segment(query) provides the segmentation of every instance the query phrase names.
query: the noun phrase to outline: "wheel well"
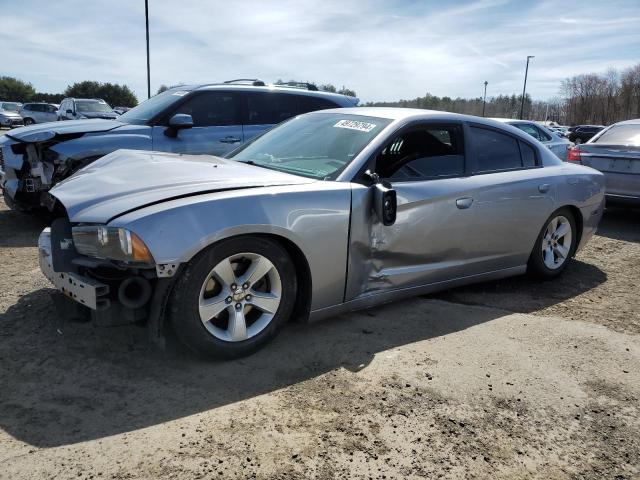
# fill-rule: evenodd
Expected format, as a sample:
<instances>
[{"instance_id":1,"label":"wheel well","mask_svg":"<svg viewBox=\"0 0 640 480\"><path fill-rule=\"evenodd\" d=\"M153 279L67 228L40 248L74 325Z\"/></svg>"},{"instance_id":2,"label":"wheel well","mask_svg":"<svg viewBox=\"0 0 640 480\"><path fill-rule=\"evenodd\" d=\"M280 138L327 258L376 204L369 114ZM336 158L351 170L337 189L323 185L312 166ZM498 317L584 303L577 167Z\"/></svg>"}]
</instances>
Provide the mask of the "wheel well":
<instances>
[{"instance_id":1,"label":"wheel well","mask_svg":"<svg viewBox=\"0 0 640 480\"><path fill-rule=\"evenodd\" d=\"M296 299L292 316L291 318L296 321L306 321L310 312L312 293L312 279L309 264L304 254L294 242L282 236L271 234L257 234L257 236L268 238L277 242L285 249L292 259L296 270L297 286Z\"/></svg>"},{"instance_id":2,"label":"wheel well","mask_svg":"<svg viewBox=\"0 0 640 480\"><path fill-rule=\"evenodd\" d=\"M295 243L288 239L279 235L266 233L251 234L234 236L223 239L220 241L246 236L267 238L276 242L284 248L292 259L296 271L297 285L296 300L291 318L296 321L306 321L310 311L312 295L312 279L309 264L304 254ZM202 250L201 252L215 244L215 243Z\"/></svg>"},{"instance_id":3,"label":"wheel well","mask_svg":"<svg viewBox=\"0 0 640 480\"><path fill-rule=\"evenodd\" d=\"M576 224L576 239L575 246L573 254L575 254L580 243L583 231L583 227L584 219L580 210L580 209L573 205L566 205L556 210L557 211L563 209L567 209L573 214Z\"/></svg>"}]
</instances>

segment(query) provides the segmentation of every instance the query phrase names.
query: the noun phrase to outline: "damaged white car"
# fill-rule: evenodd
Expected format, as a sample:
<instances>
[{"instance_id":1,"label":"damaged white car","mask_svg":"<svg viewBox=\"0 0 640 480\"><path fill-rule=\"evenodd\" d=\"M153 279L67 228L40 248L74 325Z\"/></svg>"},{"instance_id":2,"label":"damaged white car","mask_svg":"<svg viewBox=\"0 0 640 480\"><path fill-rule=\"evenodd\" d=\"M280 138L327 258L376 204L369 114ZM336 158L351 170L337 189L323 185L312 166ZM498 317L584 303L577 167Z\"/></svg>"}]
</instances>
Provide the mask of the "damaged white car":
<instances>
[{"instance_id":1,"label":"damaged white car","mask_svg":"<svg viewBox=\"0 0 640 480\"><path fill-rule=\"evenodd\" d=\"M577 250L591 238L602 215L604 192L603 174L586 167L562 162L538 141L514 127L478 117L409 109L354 108L311 113L295 117L232 153L231 159L121 150L101 158L51 190L62 216L39 239L41 269L55 286L101 321L148 321L158 334L170 323L177 334L192 350L216 357L231 358L251 353L274 337L285 322L293 318L311 320L449 287L529 272L547 279L561 274Z\"/></svg>"}]
</instances>

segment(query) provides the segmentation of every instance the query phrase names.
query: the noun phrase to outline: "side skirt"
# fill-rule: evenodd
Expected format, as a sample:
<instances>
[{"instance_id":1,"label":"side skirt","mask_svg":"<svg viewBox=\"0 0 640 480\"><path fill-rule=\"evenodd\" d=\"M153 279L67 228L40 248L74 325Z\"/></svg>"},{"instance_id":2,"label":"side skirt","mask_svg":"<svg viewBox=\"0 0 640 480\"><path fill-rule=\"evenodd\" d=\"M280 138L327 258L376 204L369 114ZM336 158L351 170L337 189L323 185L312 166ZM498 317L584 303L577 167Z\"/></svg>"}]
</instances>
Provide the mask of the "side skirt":
<instances>
[{"instance_id":1,"label":"side skirt","mask_svg":"<svg viewBox=\"0 0 640 480\"><path fill-rule=\"evenodd\" d=\"M433 283L425 285L394 290L367 294L344 303L316 310L310 312L308 321L313 322L348 312L365 309L406 298L430 293L451 288L484 281L489 281L524 274L526 271L526 265L508 268L486 273L462 277L456 279Z\"/></svg>"}]
</instances>

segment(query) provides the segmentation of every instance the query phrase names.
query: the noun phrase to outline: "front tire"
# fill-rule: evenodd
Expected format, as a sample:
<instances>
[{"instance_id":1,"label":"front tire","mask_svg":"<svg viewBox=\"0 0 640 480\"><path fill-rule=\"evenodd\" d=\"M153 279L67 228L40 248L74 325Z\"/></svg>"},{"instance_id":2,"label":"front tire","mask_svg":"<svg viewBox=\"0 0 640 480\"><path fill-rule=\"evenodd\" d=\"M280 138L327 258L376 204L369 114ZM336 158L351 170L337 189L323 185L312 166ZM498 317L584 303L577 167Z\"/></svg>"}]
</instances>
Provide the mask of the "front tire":
<instances>
[{"instance_id":1,"label":"front tire","mask_svg":"<svg viewBox=\"0 0 640 480\"><path fill-rule=\"evenodd\" d=\"M284 248L271 239L254 236L245 236L225 240L208 248L196 256L188 265L178 280L169 300L169 319L178 338L196 353L219 359L233 359L251 354L273 339L292 314L296 296L297 285L295 269L289 256Z\"/></svg>"},{"instance_id":2,"label":"front tire","mask_svg":"<svg viewBox=\"0 0 640 480\"><path fill-rule=\"evenodd\" d=\"M528 273L542 279L549 279L557 277L565 270L576 250L578 237L575 216L569 208L562 208L553 213L545 223L536 241L528 262Z\"/></svg>"},{"instance_id":3,"label":"front tire","mask_svg":"<svg viewBox=\"0 0 640 480\"><path fill-rule=\"evenodd\" d=\"M24 124L25 126L29 126L35 124L35 121L33 119L29 118L25 118L24 120Z\"/></svg>"}]
</instances>

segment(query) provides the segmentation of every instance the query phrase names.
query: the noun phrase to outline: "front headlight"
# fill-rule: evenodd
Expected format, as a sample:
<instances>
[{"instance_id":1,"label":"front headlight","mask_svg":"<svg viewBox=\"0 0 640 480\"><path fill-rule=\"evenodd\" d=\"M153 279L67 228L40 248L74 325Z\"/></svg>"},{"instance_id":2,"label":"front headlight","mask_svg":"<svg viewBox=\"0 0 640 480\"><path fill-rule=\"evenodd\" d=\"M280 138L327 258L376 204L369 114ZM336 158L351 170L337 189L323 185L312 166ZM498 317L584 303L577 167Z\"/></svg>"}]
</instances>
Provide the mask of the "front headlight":
<instances>
[{"instance_id":1,"label":"front headlight","mask_svg":"<svg viewBox=\"0 0 640 480\"><path fill-rule=\"evenodd\" d=\"M123 228L100 226L81 226L72 228L72 234L75 247L78 252L87 256L103 259L116 260L128 262L137 262L151 264L154 262L152 255L145 244L135 233Z\"/></svg>"}]
</instances>

